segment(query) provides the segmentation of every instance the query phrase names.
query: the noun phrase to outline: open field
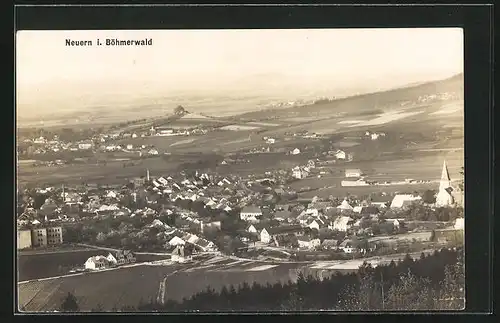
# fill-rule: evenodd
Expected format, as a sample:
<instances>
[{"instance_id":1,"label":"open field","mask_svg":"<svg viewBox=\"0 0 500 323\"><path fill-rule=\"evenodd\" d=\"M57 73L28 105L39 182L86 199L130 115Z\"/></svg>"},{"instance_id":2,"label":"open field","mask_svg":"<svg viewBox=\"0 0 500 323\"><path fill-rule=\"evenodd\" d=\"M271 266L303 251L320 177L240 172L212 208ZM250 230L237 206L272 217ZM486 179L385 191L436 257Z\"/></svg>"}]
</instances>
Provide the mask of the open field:
<instances>
[{"instance_id":1,"label":"open field","mask_svg":"<svg viewBox=\"0 0 500 323\"><path fill-rule=\"evenodd\" d=\"M20 309L24 306L26 311L49 311L57 309L68 292L72 292L76 296L81 310L88 311L101 304L104 309L109 311L114 307L119 308L126 305L137 305L141 300L146 301L156 298L160 282L164 276L174 271L177 266L153 266L143 265L139 266L113 270L41 281L34 281L18 285L18 296Z\"/></svg>"}]
</instances>

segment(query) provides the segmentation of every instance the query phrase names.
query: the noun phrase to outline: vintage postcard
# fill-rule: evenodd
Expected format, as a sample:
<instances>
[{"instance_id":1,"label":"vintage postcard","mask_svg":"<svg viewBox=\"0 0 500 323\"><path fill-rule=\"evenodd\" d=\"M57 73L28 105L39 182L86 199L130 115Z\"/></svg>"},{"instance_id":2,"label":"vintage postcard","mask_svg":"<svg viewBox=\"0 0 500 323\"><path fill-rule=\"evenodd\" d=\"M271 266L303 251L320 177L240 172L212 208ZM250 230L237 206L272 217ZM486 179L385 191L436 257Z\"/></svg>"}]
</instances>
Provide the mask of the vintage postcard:
<instances>
[{"instance_id":1,"label":"vintage postcard","mask_svg":"<svg viewBox=\"0 0 500 323\"><path fill-rule=\"evenodd\" d=\"M456 28L366 29L152 30L18 31L16 37L17 207L17 265L18 307L20 312L214 312L464 310L464 115L463 30Z\"/></svg>"}]
</instances>

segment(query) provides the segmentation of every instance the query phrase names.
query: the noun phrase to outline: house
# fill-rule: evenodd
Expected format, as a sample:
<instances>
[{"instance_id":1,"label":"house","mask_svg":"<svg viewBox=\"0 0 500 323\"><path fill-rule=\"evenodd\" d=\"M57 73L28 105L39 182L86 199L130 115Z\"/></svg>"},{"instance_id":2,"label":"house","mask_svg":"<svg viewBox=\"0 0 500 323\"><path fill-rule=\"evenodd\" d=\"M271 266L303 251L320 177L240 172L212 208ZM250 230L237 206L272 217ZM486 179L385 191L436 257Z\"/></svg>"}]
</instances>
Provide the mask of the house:
<instances>
[{"instance_id":1,"label":"house","mask_svg":"<svg viewBox=\"0 0 500 323\"><path fill-rule=\"evenodd\" d=\"M362 176L362 173L360 169L346 169L345 172L345 177L348 178L358 178Z\"/></svg>"},{"instance_id":2,"label":"house","mask_svg":"<svg viewBox=\"0 0 500 323\"><path fill-rule=\"evenodd\" d=\"M348 254L356 252L358 249L354 242L352 240L346 239L339 245L339 249L343 250L344 253L348 253Z\"/></svg>"},{"instance_id":3,"label":"house","mask_svg":"<svg viewBox=\"0 0 500 323\"><path fill-rule=\"evenodd\" d=\"M150 149L148 152L149 155L157 155L159 154L158 150L154 149Z\"/></svg>"},{"instance_id":4,"label":"house","mask_svg":"<svg viewBox=\"0 0 500 323\"><path fill-rule=\"evenodd\" d=\"M179 237L175 236L169 241L169 245L172 246L184 245L185 243L185 241Z\"/></svg>"},{"instance_id":5,"label":"house","mask_svg":"<svg viewBox=\"0 0 500 323\"><path fill-rule=\"evenodd\" d=\"M134 255L131 251L127 250L121 250L114 253L109 253L107 257L106 258L109 263L115 265L121 265L131 263L135 263L136 259Z\"/></svg>"},{"instance_id":6,"label":"house","mask_svg":"<svg viewBox=\"0 0 500 323\"><path fill-rule=\"evenodd\" d=\"M267 138L266 143L269 144L274 144L275 143L275 139L273 138Z\"/></svg>"},{"instance_id":7,"label":"house","mask_svg":"<svg viewBox=\"0 0 500 323\"><path fill-rule=\"evenodd\" d=\"M346 154L345 152L341 150L337 150L334 154L334 156L338 159L345 160L346 158Z\"/></svg>"},{"instance_id":8,"label":"house","mask_svg":"<svg viewBox=\"0 0 500 323\"><path fill-rule=\"evenodd\" d=\"M118 195L115 191L111 190L107 192L106 197L112 199L117 198Z\"/></svg>"},{"instance_id":9,"label":"house","mask_svg":"<svg viewBox=\"0 0 500 323\"><path fill-rule=\"evenodd\" d=\"M311 219L307 224L307 227L311 228L309 229L314 229L319 231L320 229L326 227L326 222L320 217L319 217L315 219Z\"/></svg>"},{"instance_id":10,"label":"house","mask_svg":"<svg viewBox=\"0 0 500 323\"><path fill-rule=\"evenodd\" d=\"M254 222L258 222L262 216L262 212L260 208L255 206L246 206L241 210L240 215L240 219L245 221Z\"/></svg>"},{"instance_id":11,"label":"house","mask_svg":"<svg viewBox=\"0 0 500 323\"><path fill-rule=\"evenodd\" d=\"M87 150L92 148L92 143L88 142L83 142L85 143L80 143L78 144L78 148L81 150Z\"/></svg>"},{"instance_id":12,"label":"house","mask_svg":"<svg viewBox=\"0 0 500 323\"><path fill-rule=\"evenodd\" d=\"M401 208L406 207L417 201L423 199L419 196L415 196L411 194L396 194L393 199L391 203L390 208Z\"/></svg>"},{"instance_id":13,"label":"house","mask_svg":"<svg viewBox=\"0 0 500 323\"><path fill-rule=\"evenodd\" d=\"M329 229L334 230L341 231L345 232L346 231L352 227L354 223L354 221L351 217L345 216L340 216L335 219L335 221L329 227Z\"/></svg>"},{"instance_id":14,"label":"house","mask_svg":"<svg viewBox=\"0 0 500 323\"><path fill-rule=\"evenodd\" d=\"M465 223L464 222L464 218L457 218L455 221L454 225L454 229L457 230L464 230Z\"/></svg>"},{"instance_id":15,"label":"house","mask_svg":"<svg viewBox=\"0 0 500 323\"><path fill-rule=\"evenodd\" d=\"M379 214L379 210L377 207L373 206L362 206L360 211L360 215L365 216L369 216L371 217Z\"/></svg>"},{"instance_id":16,"label":"house","mask_svg":"<svg viewBox=\"0 0 500 323\"><path fill-rule=\"evenodd\" d=\"M17 233L17 248L18 250L30 248L32 247L32 243L31 232L30 230L18 230Z\"/></svg>"},{"instance_id":17,"label":"house","mask_svg":"<svg viewBox=\"0 0 500 323\"><path fill-rule=\"evenodd\" d=\"M297 155L301 153L300 149L296 148L295 149L291 151L292 156L293 155Z\"/></svg>"},{"instance_id":18,"label":"house","mask_svg":"<svg viewBox=\"0 0 500 323\"><path fill-rule=\"evenodd\" d=\"M206 230L213 229L217 230L221 230L221 221L201 221L200 224L200 228L202 232Z\"/></svg>"},{"instance_id":19,"label":"house","mask_svg":"<svg viewBox=\"0 0 500 323\"><path fill-rule=\"evenodd\" d=\"M248 232L253 234L257 234L258 232L254 225L252 223L248 228L247 226L246 232Z\"/></svg>"},{"instance_id":20,"label":"house","mask_svg":"<svg viewBox=\"0 0 500 323\"><path fill-rule=\"evenodd\" d=\"M199 239L194 245L203 251L206 252L212 251L216 251L217 249L216 245L212 242L205 239Z\"/></svg>"},{"instance_id":21,"label":"house","mask_svg":"<svg viewBox=\"0 0 500 323\"><path fill-rule=\"evenodd\" d=\"M269 243L274 239L280 236L288 235L289 234L293 234L295 235L303 231L303 228L300 226L278 226L280 227L266 228L262 229L260 233L260 241L264 243Z\"/></svg>"},{"instance_id":22,"label":"house","mask_svg":"<svg viewBox=\"0 0 500 323\"><path fill-rule=\"evenodd\" d=\"M302 213L298 216L303 218L314 217L318 217L320 213L319 212L316 208L308 208L301 212Z\"/></svg>"},{"instance_id":23,"label":"house","mask_svg":"<svg viewBox=\"0 0 500 323\"><path fill-rule=\"evenodd\" d=\"M109 265L109 263L106 257L102 256L93 256L89 258L88 258L84 265L85 269L94 270L99 270L107 268Z\"/></svg>"},{"instance_id":24,"label":"house","mask_svg":"<svg viewBox=\"0 0 500 323\"><path fill-rule=\"evenodd\" d=\"M339 210L341 212L351 212L353 211L353 207L350 205L346 199L344 199L342 203L338 206L337 205L337 210Z\"/></svg>"},{"instance_id":25,"label":"house","mask_svg":"<svg viewBox=\"0 0 500 323\"><path fill-rule=\"evenodd\" d=\"M317 238L313 239L309 237L303 236L297 238L298 244L299 244L299 248L302 248L313 249L320 246L321 244L320 239Z\"/></svg>"},{"instance_id":26,"label":"house","mask_svg":"<svg viewBox=\"0 0 500 323\"><path fill-rule=\"evenodd\" d=\"M174 262L183 263L191 259L191 253L186 250L184 246L185 245L178 245L173 251L171 256L171 260Z\"/></svg>"},{"instance_id":27,"label":"house","mask_svg":"<svg viewBox=\"0 0 500 323\"><path fill-rule=\"evenodd\" d=\"M301 179L306 178L309 174L306 170L301 168L298 166L297 166L292 169L292 176L297 179Z\"/></svg>"},{"instance_id":28,"label":"house","mask_svg":"<svg viewBox=\"0 0 500 323\"><path fill-rule=\"evenodd\" d=\"M333 250L337 249L338 245L338 240L330 239L325 239L321 244L321 248L329 250Z\"/></svg>"},{"instance_id":29,"label":"house","mask_svg":"<svg viewBox=\"0 0 500 323\"><path fill-rule=\"evenodd\" d=\"M280 222L291 222L294 220L293 213L287 210L280 210L276 212L275 213L273 217L276 220Z\"/></svg>"}]
</instances>

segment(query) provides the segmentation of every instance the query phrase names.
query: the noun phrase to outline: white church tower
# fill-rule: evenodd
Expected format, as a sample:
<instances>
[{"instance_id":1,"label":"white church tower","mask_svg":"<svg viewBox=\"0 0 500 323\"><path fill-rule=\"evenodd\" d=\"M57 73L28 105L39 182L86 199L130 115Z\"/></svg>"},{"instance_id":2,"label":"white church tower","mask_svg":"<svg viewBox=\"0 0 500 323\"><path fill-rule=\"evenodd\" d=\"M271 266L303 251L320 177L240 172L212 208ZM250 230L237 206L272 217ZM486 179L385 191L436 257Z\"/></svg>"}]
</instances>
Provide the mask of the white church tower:
<instances>
[{"instance_id":1,"label":"white church tower","mask_svg":"<svg viewBox=\"0 0 500 323\"><path fill-rule=\"evenodd\" d=\"M451 186L451 182L449 174L446 163L446 161L443 162L443 167L440 182L439 191L436 197L436 206L441 207L445 207L453 205L454 201L453 197L451 193L453 189Z\"/></svg>"}]
</instances>

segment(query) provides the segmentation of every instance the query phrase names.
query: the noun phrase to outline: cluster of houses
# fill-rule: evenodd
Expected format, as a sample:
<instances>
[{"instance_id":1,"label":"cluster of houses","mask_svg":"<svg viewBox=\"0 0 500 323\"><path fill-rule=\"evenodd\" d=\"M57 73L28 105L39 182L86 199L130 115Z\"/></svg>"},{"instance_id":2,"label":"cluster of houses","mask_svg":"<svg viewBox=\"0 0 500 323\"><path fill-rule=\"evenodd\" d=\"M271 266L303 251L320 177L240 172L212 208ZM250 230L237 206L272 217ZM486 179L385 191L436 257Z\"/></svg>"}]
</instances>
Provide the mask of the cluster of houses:
<instances>
[{"instance_id":1,"label":"cluster of houses","mask_svg":"<svg viewBox=\"0 0 500 323\"><path fill-rule=\"evenodd\" d=\"M419 103L422 102L442 101L445 100L455 100L460 98L459 94L454 92L443 92L441 93L429 95L425 95L419 96L417 100Z\"/></svg>"},{"instance_id":2,"label":"cluster of houses","mask_svg":"<svg viewBox=\"0 0 500 323\"><path fill-rule=\"evenodd\" d=\"M17 217L20 224L39 224L42 216L46 223L55 222L76 221L83 215L96 218L105 216L120 217L150 216L158 217L162 214L175 214L177 228L173 229L156 220L155 225L164 227L168 248L177 248L176 253L186 253L192 246L197 251L208 252L217 250L214 243L203 238L204 232L212 229L221 230L222 221L216 217L202 217L196 212L185 209L178 205L196 203L206 209L212 214L218 213L227 215L235 210L240 210L239 215L240 220L248 223L245 232L253 236L262 243L282 246L281 238L293 234L297 239L298 247L313 249L323 246L323 240L318 242L314 236L303 234L306 230L323 231L337 231L371 235L367 222L379 222L378 215L382 208L404 208L422 198L411 194L397 194L393 197L384 195L373 198L369 201L355 202L345 199L336 205L330 200L322 201L316 198L307 205L294 201L266 208L261 202L286 193L284 188L276 188L268 193L253 191L253 185L275 186L275 181L271 175L265 178L245 180L235 176L221 176L196 173L189 175L151 177L148 170L145 176L134 182L136 187L128 185L109 186L104 188L91 186L72 188L62 187L62 191L56 188L38 189L38 193L51 195L38 210L34 210L32 201L28 202L25 211ZM436 205L454 205L451 183L445 162L443 169ZM400 219L386 219L382 222L397 229L405 224ZM355 178L363 175L360 169L347 169L345 175L349 178ZM334 249L343 242L336 244L330 241L325 244ZM184 232L196 228L199 235ZM344 251L351 252L350 246L345 246ZM313 162L306 167L315 167ZM273 220L273 225L268 224L268 220ZM46 241L47 245L54 242ZM23 236L27 233L17 233Z\"/></svg>"},{"instance_id":3,"label":"cluster of houses","mask_svg":"<svg viewBox=\"0 0 500 323\"><path fill-rule=\"evenodd\" d=\"M51 152L55 153L65 151L87 151L93 149L95 143L91 140L84 140L73 142L64 142L59 139L57 135L52 138L53 139L48 139L42 136L36 138L30 139L25 139L24 142L26 144L34 144L29 146L26 151L29 155L32 154L43 154Z\"/></svg>"},{"instance_id":4,"label":"cluster of houses","mask_svg":"<svg viewBox=\"0 0 500 323\"><path fill-rule=\"evenodd\" d=\"M115 252L111 252L106 256L100 255L89 257L84 264L84 268L87 270L100 270L112 267L134 263L135 263L136 259L134 255L131 251L127 250L120 250Z\"/></svg>"},{"instance_id":5,"label":"cluster of houses","mask_svg":"<svg viewBox=\"0 0 500 323\"><path fill-rule=\"evenodd\" d=\"M341 242L333 243L327 238L325 244L318 238L313 233L329 231L350 232L354 234L361 234L369 232L361 228L363 222L379 223L378 215L380 211L381 204L369 204L365 202L363 206L351 206L347 200L343 200L341 204L335 207L328 201L319 201L315 200L301 210L294 206L276 206L273 216L273 219L281 223L277 226L262 225L260 220L262 217L262 211L256 207L247 207L243 208L240 214L241 219L249 222L246 232L253 235L255 239L264 244L271 244L277 246L282 246L288 244L282 241L284 237L296 236L299 248L314 249L321 247L331 249L337 249ZM383 221L397 230L404 225L403 219L387 219ZM356 250L348 246L344 246L340 248L349 253Z\"/></svg>"}]
</instances>

